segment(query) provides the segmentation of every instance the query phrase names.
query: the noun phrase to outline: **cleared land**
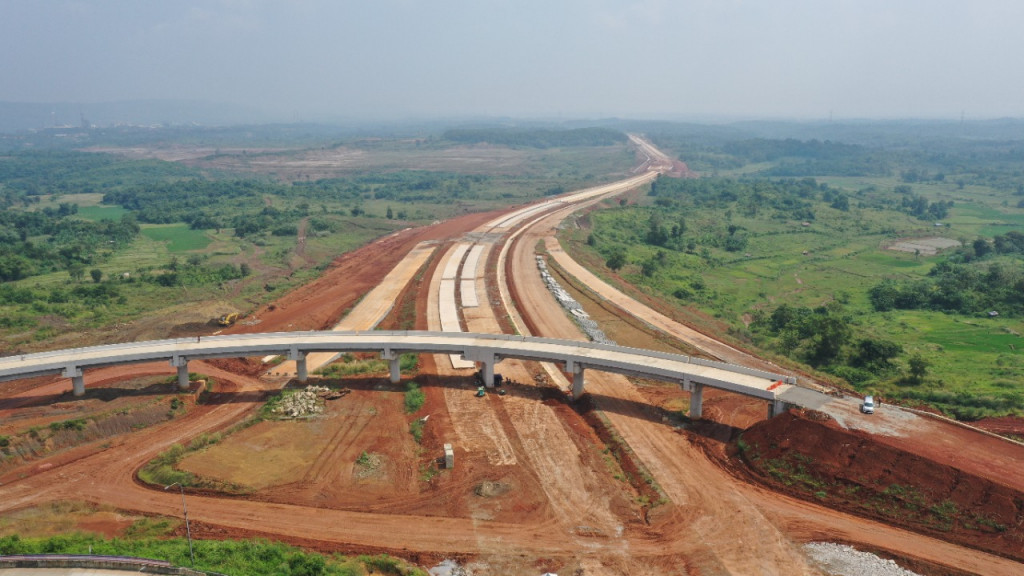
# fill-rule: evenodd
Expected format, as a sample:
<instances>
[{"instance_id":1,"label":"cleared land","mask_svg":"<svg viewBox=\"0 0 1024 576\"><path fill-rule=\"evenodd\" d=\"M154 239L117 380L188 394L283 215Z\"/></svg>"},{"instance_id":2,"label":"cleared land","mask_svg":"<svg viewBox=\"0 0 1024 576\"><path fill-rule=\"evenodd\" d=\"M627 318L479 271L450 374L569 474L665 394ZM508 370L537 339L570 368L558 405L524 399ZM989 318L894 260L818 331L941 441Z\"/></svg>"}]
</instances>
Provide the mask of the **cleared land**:
<instances>
[{"instance_id":1,"label":"cleared land","mask_svg":"<svg viewBox=\"0 0 1024 576\"><path fill-rule=\"evenodd\" d=\"M799 543L823 539L843 541L894 554L936 573L1019 574L1021 562L946 541L964 536L956 532L922 535L766 488L738 467L729 439L764 418L766 405L725 394L708 393L704 421L688 427L673 408L685 404L686 395L674 387L588 372L588 399L574 408L550 383L565 385L564 376L531 363L502 362L497 369L512 380L504 395L476 396L472 370L453 369L447 357L423 357L415 379L427 394L424 406L414 414L405 414L402 388L387 384L384 375L358 376L335 382L353 392L327 404L325 415L308 420L258 423L184 459L181 467L206 477L240 485L243 497L210 491L188 494L194 535L201 537L273 537L321 549L387 551L431 567L444 557L456 557L480 574L584 573L589 574L818 574ZM259 311L230 332L317 329L332 326L422 241L437 241L437 255L460 242L484 245L472 278L480 306L458 309L460 323L470 330L513 332L581 339L580 331L541 284L534 253L565 213L548 218L537 211L537 225L514 229L514 241L494 228L506 218L494 214L474 215L394 234L342 257L316 281ZM169 446L227 428L253 414L276 384L255 378L264 366L252 360L194 364L193 370L217 380L213 393L171 420L7 468L0 480L0 509L4 514L59 500L85 500L126 510L169 516L180 514L179 496L135 483L135 470ZM880 411L877 426L892 421L896 431L862 430L858 438L869 446L883 445L889 436L909 453L981 475L1024 477L1022 448L993 439L985 459L999 463L986 471L973 462L953 459L952 447L987 443L970 430L922 419L904 423ZM655 348L680 338L676 347L703 347L690 333L673 334L672 323L652 328L639 307L636 319L622 310L635 305L602 297L599 284L565 278L595 319L625 318L608 332L623 344ZM90 391L85 400L69 400L67 380L3 388L10 415L25 410L43 426L67 415L45 415L59 393L86 416L103 402L90 396L106 384L127 378L127 370L105 369L87 375ZM433 257L420 280L411 277L382 324L390 327L409 303L417 309L416 328L439 327L444 259ZM454 443L457 463L451 471L437 466L443 443ZM419 443L410 432L410 425L426 417ZM170 365L140 368L162 376L174 373ZM849 423L860 422L852 411L842 415Z\"/></svg>"}]
</instances>

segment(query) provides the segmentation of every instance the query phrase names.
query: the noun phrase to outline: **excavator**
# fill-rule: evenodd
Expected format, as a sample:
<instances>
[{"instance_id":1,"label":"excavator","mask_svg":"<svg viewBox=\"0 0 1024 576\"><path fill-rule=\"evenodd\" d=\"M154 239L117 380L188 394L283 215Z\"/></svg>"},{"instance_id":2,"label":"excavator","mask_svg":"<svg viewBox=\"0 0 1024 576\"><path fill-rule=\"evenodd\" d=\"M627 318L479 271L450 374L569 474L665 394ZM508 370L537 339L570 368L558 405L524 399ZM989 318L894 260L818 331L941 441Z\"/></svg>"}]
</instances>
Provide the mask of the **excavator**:
<instances>
[{"instance_id":1,"label":"excavator","mask_svg":"<svg viewBox=\"0 0 1024 576\"><path fill-rule=\"evenodd\" d=\"M220 326L225 326L225 327L233 325L240 317L240 313L236 312L233 312L222 315L217 321Z\"/></svg>"}]
</instances>

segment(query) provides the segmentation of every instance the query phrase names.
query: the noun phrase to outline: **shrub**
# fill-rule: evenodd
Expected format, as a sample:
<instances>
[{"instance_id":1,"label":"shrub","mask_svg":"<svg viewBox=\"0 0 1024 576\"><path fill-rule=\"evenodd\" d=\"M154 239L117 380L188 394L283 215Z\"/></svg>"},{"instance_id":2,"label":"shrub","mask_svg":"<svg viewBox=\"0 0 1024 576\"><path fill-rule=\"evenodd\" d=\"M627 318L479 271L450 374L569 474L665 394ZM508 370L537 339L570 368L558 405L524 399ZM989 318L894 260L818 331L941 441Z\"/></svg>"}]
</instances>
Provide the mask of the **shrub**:
<instances>
[{"instance_id":1,"label":"shrub","mask_svg":"<svg viewBox=\"0 0 1024 576\"><path fill-rule=\"evenodd\" d=\"M419 387L417 383L413 382L409 382L407 385L407 390L405 394L405 408L406 412L411 414L420 410L426 401L425 394Z\"/></svg>"}]
</instances>

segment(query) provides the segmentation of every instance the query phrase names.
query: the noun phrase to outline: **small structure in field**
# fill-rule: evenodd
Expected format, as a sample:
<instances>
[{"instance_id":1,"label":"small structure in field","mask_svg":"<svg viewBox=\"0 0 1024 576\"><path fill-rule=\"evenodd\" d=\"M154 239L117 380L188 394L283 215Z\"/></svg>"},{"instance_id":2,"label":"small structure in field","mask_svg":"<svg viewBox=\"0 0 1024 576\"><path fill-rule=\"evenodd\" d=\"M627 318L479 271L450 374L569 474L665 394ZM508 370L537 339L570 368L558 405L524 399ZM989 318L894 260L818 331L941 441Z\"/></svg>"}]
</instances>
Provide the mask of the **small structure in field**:
<instances>
[{"instance_id":1,"label":"small structure in field","mask_svg":"<svg viewBox=\"0 0 1024 576\"><path fill-rule=\"evenodd\" d=\"M451 443L444 444L445 469L452 469L454 466L454 453L453 448Z\"/></svg>"}]
</instances>

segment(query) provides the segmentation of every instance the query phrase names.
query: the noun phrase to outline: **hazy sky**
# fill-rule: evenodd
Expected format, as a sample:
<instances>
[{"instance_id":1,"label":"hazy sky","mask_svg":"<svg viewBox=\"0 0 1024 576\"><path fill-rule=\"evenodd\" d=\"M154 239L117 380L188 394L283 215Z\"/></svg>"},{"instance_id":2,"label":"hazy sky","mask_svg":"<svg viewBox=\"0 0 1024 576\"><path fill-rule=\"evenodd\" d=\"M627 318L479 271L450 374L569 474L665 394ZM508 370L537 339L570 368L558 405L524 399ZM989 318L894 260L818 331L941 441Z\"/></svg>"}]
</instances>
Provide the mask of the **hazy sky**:
<instances>
[{"instance_id":1,"label":"hazy sky","mask_svg":"<svg viewBox=\"0 0 1024 576\"><path fill-rule=\"evenodd\" d=\"M91 103L135 99L188 99L251 105L279 114L285 119L416 117L491 115L558 117L688 117L711 116L828 118L930 117L937 118L1024 116L1024 0L297 0L283 1L235 0L0 0L0 101Z\"/></svg>"}]
</instances>

